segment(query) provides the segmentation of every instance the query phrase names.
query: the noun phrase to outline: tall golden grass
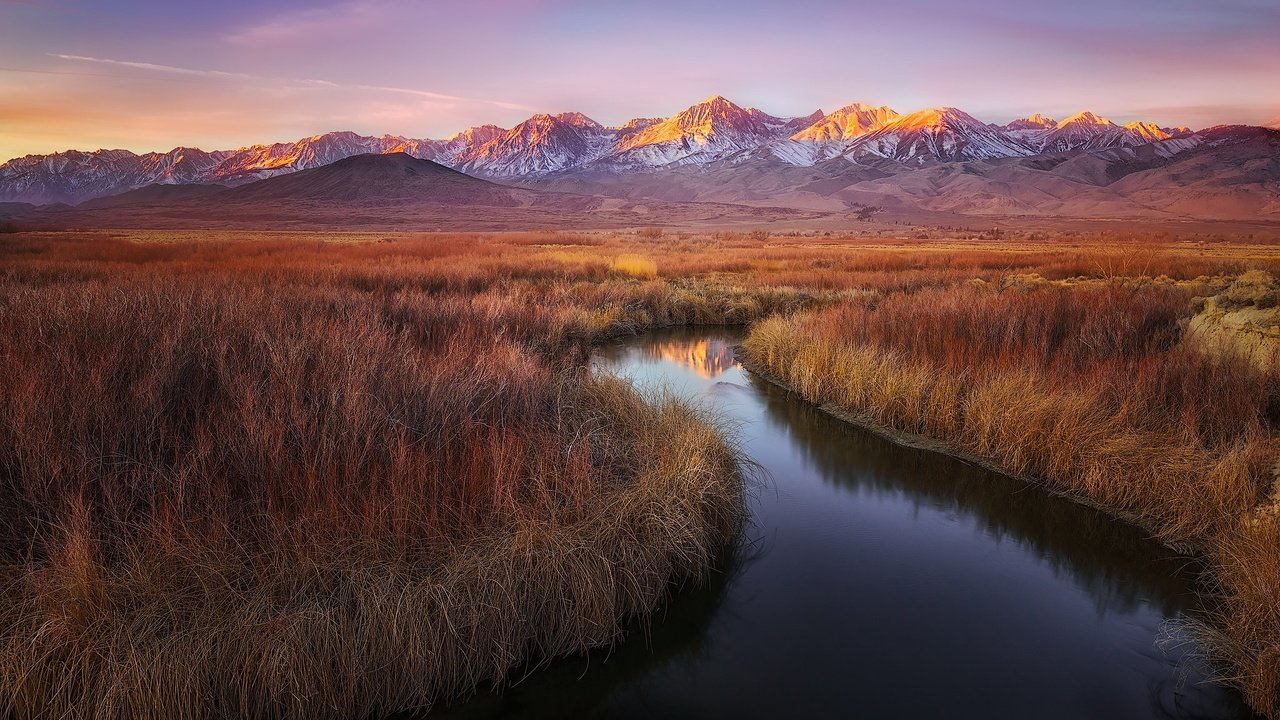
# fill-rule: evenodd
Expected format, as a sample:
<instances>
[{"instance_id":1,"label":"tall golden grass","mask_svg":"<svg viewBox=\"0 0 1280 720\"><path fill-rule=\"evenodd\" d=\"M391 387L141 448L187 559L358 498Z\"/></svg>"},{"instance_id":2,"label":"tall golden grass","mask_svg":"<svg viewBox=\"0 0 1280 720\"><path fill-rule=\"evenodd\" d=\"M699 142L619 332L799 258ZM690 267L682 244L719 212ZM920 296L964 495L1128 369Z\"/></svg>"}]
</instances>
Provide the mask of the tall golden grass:
<instances>
[{"instance_id":1,"label":"tall golden grass","mask_svg":"<svg viewBox=\"0 0 1280 720\"><path fill-rule=\"evenodd\" d=\"M698 581L736 529L744 508L736 451L700 413L674 399L648 405L623 381L592 376L581 362L577 337L609 330L579 325L592 308L571 295L545 306L525 301L538 283L488 293L424 289L414 284L459 281L398 274L359 259L369 248L135 246L93 241L74 247L7 246L0 291L0 508L0 713L13 717L361 717L432 704L502 678L513 665L611 642L626 618L652 610L675 582Z\"/></svg>"},{"instance_id":2,"label":"tall golden grass","mask_svg":"<svg viewBox=\"0 0 1280 720\"><path fill-rule=\"evenodd\" d=\"M931 437L1082 499L1137 519L1167 542L1198 545L1208 553L1223 605L1218 620L1208 633L1226 673L1262 712L1280 712L1277 694L1280 657L1280 535L1273 505L1280 444L1280 376L1240 359L1208 357L1181 341L1181 321L1189 312L1196 285L1114 280L1073 286L1036 282L1000 292L984 283L889 294L757 323L744 345L750 361L812 401L896 430Z\"/></svg>"},{"instance_id":3,"label":"tall golden grass","mask_svg":"<svg viewBox=\"0 0 1280 720\"><path fill-rule=\"evenodd\" d=\"M819 402L835 404L893 427L939 437L1100 504L1141 515L1167 539L1202 542L1211 560L1224 614L1208 638L1257 708L1276 712L1280 535L1264 499L1276 450L1275 379L1199 357L1181 346L1179 330L1190 297L1216 293L1246 268L1280 269L1280 255L1267 246L1065 236L1056 242L974 241L931 232L926 240L839 235L642 233L618 235L534 231L509 234L7 234L0 246L0 557L0 713L18 717L367 716L432 704L501 678L513 665L610 642L625 617L651 610L673 582L698 580L742 516L741 481L734 449L696 411L674 400L647 404L621 383L592 375L584 361L593 342L664 325L756 323L747 345L753 360Z\"/></svg>"}]
</instances>

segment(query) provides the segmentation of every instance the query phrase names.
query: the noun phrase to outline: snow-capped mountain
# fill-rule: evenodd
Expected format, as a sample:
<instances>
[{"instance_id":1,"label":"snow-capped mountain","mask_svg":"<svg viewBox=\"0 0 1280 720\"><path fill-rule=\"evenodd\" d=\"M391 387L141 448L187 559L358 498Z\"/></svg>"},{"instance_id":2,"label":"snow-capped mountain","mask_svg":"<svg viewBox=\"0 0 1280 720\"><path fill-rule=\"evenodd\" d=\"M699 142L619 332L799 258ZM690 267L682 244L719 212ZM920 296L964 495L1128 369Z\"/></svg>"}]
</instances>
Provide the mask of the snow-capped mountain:
<instances>
[{"instance_id":1,"label":"snow-capped mountain","mask_svg":"<svg viewBox=\"0 0 1280 720\"><path fill-rule=\"evenodd\" d=\"M1030 146L1039 148L1038 140L1048 132L1057 127L1058 121L1038 113L1012 121L1003 126L1003 130L1009 135Z\"/></svg>"},{"instance_id":2,"label":"snow-capped mountain","mask_svg":"<svg viewBox=\"0 0 1280 720\"><path fill-rule=\"evenodd\" d=\"M741 107L720 96L713 96L664 120L619 140L611 154L601 161L615 168L649 168L694 162L707 162L734 152L755 148L779 136L785 129L786 121Z\"/></svg>"},{"instance_id":3,"label":"snow-capped mountain","mask_svg":"<svg viewBox=\"0 0 1280 720\"><path fill-rule=\"evenodd\" d=\"M369 137L350 132L334 132L301 139L295 142L252 146L230 153L209 174L217 180L232 181L263 178L321 166L358 154L383 153L409 146L414 142L395 136ZM415 149L422 153L422 145L415 145Z\"/></svg>"},{"instance_id":4,"label":"snow-capped mountain","mask_svg":"<svg viewBox=\"0 0 1280 720\"><path fill-rule=\"evenodd\" d=\"M1082 111L1063 120L1036 141L1037 149L1043 152L1063 152L1075 150L1095 150L1140 143L1138 139L1122 127L1105 118L1088 111Z\"/></svg>"},{"instance_id":5,"label":"snow-capped mountain","mask_svg":"<svg viewBox=\"0 0 1280 720\"><path fill-rule=\"evenodd\" d=\"M754 107L745 107L744 110L751 116L760 122L776 136L786 136L805 128L818 121L826 115L819 109L808 115L791 118L786 118L775 116Z\"/></svg>"},{"instance_id":6,"label":"snow-capped mountain","mask_svg":"<svg viewBox=\"0 0 1280 720\"><path fill-rule=\"evenodd\" d=\"M1039 113L1036 113L1032 115L1012 121L1004 126L1004 129L1010 131L1041 131L1057 127L1058 121L1046 117Z\"/></svg>"},{"instance_id":7,"label":"snow-capped mountain","mask_svg":"<svg viewBox=\"0 0 1280 720\"><path fill-rule=\"evenodd\" d=\"M819 112L790 124L797 129L788 137L771 142L741 158L772 156L792 165L809 166L841 155L856 138L878 129L899 116L895 111L887 107L875 107L858 103L854 103L838 109L829 114ZM800 120L807 121L801 126Z\"/></svg>"},{"instance_id":8,"label":"snow-capped mountain","mask_svg":"<svg viewBox=\"0 0 1280 720\"><path fill-rule=\"evenodd\" d=\"M1071 116L1051 126L1038 131L1031 130L1023 131L1020 137L1030 143L1037 152L1067 152L1136 146L1191 134L1188 128L1165 128L1150 122L1136 121L1120 125L1087 110Z\"/></svg>"},{"instance_id":9,"label":"snow-capped mountain","mask_svg":"<svg viewBox=\"0 0 1280 720\"><path fill-rule=\"evenodd\" d=\"M843 154L852 159L863 157L879 157L910 163L920 163L933 160L947 161L987 159L1032 155L1033 151L1029 146L1000 128L986 124L956 108L944 107L923 110L897 118L878 129L854 140Z\"/></svg>"},{"instance_id":10,"label":"snow-capped mountain","mask_svg":"<svg viewBox=\"0 0 1280 720\"><path fill-rule=\"evenodd\" d=\"M548 175L583 168L606 171L655 168L673 164L708 163L731 153L757 147L771 139L787 136L821 118L821 111L799 118L778 117L758 109L741 107L719 96L713 96L668 118L637 118L617 127L606 127L580 113L562 113L558 115L536 115L482 146L473 156L457 166L464 171L497 178Z\"/></svg>"},{"instance_id":11,"label":"snow-capped mountain","mask_svg":"<svg viewBox=\"0 0 1280 720\"><path fill-rule=\"evenodd\" d=\"M363 136L350 132L334 132L303 138L293 142L251 146L232 151L207 152L197 149L180 147L165 153L136 154L126 150L101 150L90 153L75 151L19 158L0 165L0 198L40 203L57 202L77 203L86 199L119 193L153 184L221 183L234 185L321 166L356 155L372 153L382 154L404 152L421 159L434 159L451 151L468 152L474 149L471 137L482 137L486 130L477 128L446 141L419 140L387 135L377 137Z\"/></svg>"},{"instance_id":12,"label":"snow-capped mountain","mask_svg":"<svg viewBox=\"0 0 1280 720\"><path fill-rule=\"evenodd\" d=\"M914 167L930 163L1019 157L1044 153L1076 153L1161 144L1161 153L1191 146L1171 141L1195 136L1185 128L1168 128L1144 121L1119 125L1087 111L1058 122L1037 113L1001 126L986 124L953 107L926 109L904 116L887 107L852 103L826 115L821 110L804 117L787 118L736 104L717 94L666 118L636 118L609 128L579 112L535 115L509 129L483 124L437 140L331 132L294 141L211 152L182 147L163 153L136 154L125 150L74 151L21 157L0 165L0 201L79 203L86 199L125 192L153 184L213 183L235 185L330 164L353 155L403 153L477 175L498 179L543 178L581 173L623 174L681 167L739 166L759 162L770 167L810 167L842 157L852 162L894 161Z\"/></svg>"},{"instance_id":13,"label":"snow-capped mountain","mask_svg":"<svg viewBox=\"0 0 1280 720\"><path fill-rule=\"evenodd\" d=\"M0 199L42 202L77 202L81 200L157 183L173 184L205 182L208 175L229 153L221 152L211 153L196 149L179 147L165 153L156 152L139 155L125 150L69 151L47 155L29 155L0 165Z\"/></svg>"},{"instance_id":14,"label":"snow-capped mountain","mask_svg":"<svg viewBox=\"0 0 1280 720\"><path fill-rule=\"evenodd\" d=\"M217 152L211 153L195 148L179 147L165 153L149 153L138 156L138 164L144 177L163 183L188 183L197 182L220 162L222 154Z\"/></svg>"},{"instance_id":15,"label":"snow-capped mountain","mask_svg":"<svg viewBox=\"0 0 1280 720\"><path fill-rule=\"evenodd\" d=\"M408 141L412 143L422 143L426 146L419 148L405 147L402 151L415 157L427 159L455 168L459 167L475 156L480 147L507 132L507 129L491 124L487 124L464 130L439 141Z\"/></svg>"},{"instance_id":16,"label":"snow-capped mountain","mask_svg":"<svg viewBox=\"0 0 1280 720\"><path fill-rule=\"evenodd\" d=\"M634 118L621 125L614 128L617 132L620 139L621 138L633 135L655 124L662 122L666 118L658 117L651 117L647 118Z\"/></svg>"},{"instance_id":17,"label":"snow-capped mountain","mask_svg":"<svg viewBox=\"0 0 1280 720\"><path fill-rule=\"evenodd\" d=\"M1122 126L1131 136L1140 141L1140 143L1155 142L1167 139L1174 136L1178 132L1163 128L1153 123L1140 121L1133 121Z\"/></svg>"},{"instance_id":18,"label":"snow-capped mountain","mask_svg":"<svg viewBox=\"0 0 1280 720\"><path fill-rule=\"evenodd\" d=\"M793 134L790 139L798 141L815 143L852 140L865 134L879 129L900 116L894 110L886 106L874 107L858 103L854 103L838 109L829 114L816 118L808 125Z\"/></svg>"},{"instance_id":19,"label":"snow-capped mountain","mask_svg":"<svg viewBox=\"0 0 1280 720\"><path fill-rule=\"evenodd\" d=\"M486 142L457 166L465 172L495 177L510 177L543 174L567 170L598 159L612 150L617 133L577 111L555 115L538 114Z\"/></svg>"}]
</instances>

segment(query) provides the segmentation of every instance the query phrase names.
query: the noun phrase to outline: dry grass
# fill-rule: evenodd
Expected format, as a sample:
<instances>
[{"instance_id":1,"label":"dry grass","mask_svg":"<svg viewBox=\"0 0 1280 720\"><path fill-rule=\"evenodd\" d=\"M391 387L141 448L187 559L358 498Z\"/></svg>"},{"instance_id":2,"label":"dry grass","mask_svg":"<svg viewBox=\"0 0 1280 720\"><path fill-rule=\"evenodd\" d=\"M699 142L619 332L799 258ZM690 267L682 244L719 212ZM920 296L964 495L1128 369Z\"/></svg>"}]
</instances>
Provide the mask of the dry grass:
<instances>
[{"instance_id":1,"label":"dry grass","mask_svg":"<svg viewBox=\"0 0 1280 720\"><path fill-rule=\"evenodd\" d=\"M1212 562L1224 618L1213 628L1214 655L1259 709L1276 713L1280 536L1266 497L1278 448L1276 378L1191 352L1180 339L1192 297L1223 292L1246 269L1280 270L1280 250L1263 245L1064 235L1052 242L980 241L933 231L926 240L815 235L532 232L484 235L136 233L11 234L0 244L0 506L4 507L0 684L8 715L86 717L355 716L429 704L502 677L513 664L610 642L624 616L649 611L673 581L701 578L714 548L733 534L743 506L733 450L697 413L674 401L649 406L620 383L590 376L583 361L592 342L667 324L756 323L747 346L753 359L818 402L834 404L894 427L941 438L1097 503L1142 516L1167 539L1202 542Z\"/></svg>"},{"instance_id":2,"label":"dry grass","mask_svg":"<svg viewBox=\"0 0 1280 720\"><path fill-rule=\"evenodd\" d=\"M1202 538L1256 506L1271 481L1271 468L1280 446L1270 414L1280 401L1280 383L1242 363L1224 364L1179 346L1176 308L1187 303L1177 292L1047 288L1003 296L961 288L887 297L872 303L848 304L788 319L775 318L757 325L746 345L749 355L813 401L867 414L877 422L900 430L943 438L960 449L995 459L1014 472L1042 478L1061 489L1147 518L1163 538L1173 542Z\"/></svg>"},{"instance_id":3,"label":"dry grass","mask_svg":"<svg viewBox=\"0 0 1280 720\"><path fill-rule=\"evenodd\" d=\"M531 266L521 282L451 268L434 277L387 268L387 256L368 246L136 246L107 241L8 247L0 293L0 418L0 503L7 517L0 534L0 712L12 717L357 717L428 705L502 678L513 665L611 642L626 618L652 610L673 583L703 578L717 549L733 537L744 506L736 453L699 413L673 399L650 406L622 381L591 377L581 363L582 344L611 327L585 322L606 289L567 291L564 276L540 288L540 273L605 277L592 264ZM400 251L435 264L457 249L433 244ZM525 299L534 293L556 297L544 305ZM662 311L694 313L672 300Z\"/></svg>"},{"instance_id":4,"label":"dry grass","mask_svg":"<svg viewBox=\"0 0 1280 720\"><path fill-rule=\"evenodd\" d=\"M657 276L657 264L651 259L643 256L631 254L625 254L614 259L611 264L612 268L632 277L647 279L651 279Z\"/></svg>"},{"instance_id":5,"label":"dry grass","mask_svg":"<svg viewBox=\"0 0 1280 720\"><path fill-rule=\"evenodd\" d=\"M984 283L884 294L756 324L744 346L750 359L815 403L834 407L900 431L929 436L1082 499L1139 519L1167 542L1193 544L1206 549L1223 603L1210 634L1226 674L1262 712L1280 713L1280 540L1274 515L1256 519L1270 504L1280 446L1280 374L1262 371L1245 359L1209 357L1181 341L1182 321L1191 311L1190 297L1222 282L1189 284L1114 279L1070 285L1034 281L997 290Z\"/></svg>"}]
</instances>

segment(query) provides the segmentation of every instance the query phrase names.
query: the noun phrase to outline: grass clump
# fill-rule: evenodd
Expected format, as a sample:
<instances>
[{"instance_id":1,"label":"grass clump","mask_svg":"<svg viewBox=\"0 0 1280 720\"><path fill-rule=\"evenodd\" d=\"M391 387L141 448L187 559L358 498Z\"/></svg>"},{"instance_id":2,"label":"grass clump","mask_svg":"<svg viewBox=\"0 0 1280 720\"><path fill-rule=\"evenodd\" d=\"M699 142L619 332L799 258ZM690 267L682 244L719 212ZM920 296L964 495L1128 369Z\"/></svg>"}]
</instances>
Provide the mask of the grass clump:
<instances>
[{"instance_id":1,"label":"grass clump","mask_svg":"<svg viewBox=\"0 0 1280 720\"><path fill-rule=\"evenodd\" d=\"M331 271L310 260L285 273L270 264L162 262L123 247L107 259L58 263L44 257L6 274L0 286L0 417L0 504L7 520L0 529L0 708L7 717L364 717L433 704L503 678L512 666L612 642L627 618L653 610L675 582L696 582L710 572L710 558L735 535L744 508L737 456L711 423L678 400L649 404L621 380L594 377L576 359L564 314L508 300L394 287L375 269ZM189 256L193 248L161 248L157 256ZM266 251L248 246L233 257Z\"/></svg>"},{"instance_id":2,"label":"grass clump","mask_svg":"<svg viewBox=\"0 0 1280 720\"><path fill-rule=\"evenodd\" d=\"M644 279L651 279L657 276L657 263L650 258L634 254L624 254L614 259L611 264L612 268L628 276Z\"/></svg>"},{"instance_id":3,"label":"grass clump","mask_svg":"<svg viewBox=\"0 0 1280 720\"><path fill-rule=\"evenodd\" d=\"M1107 283L1072 287L1046 282L1006 292L991 292L981 284L899 293L764 321L754 327L744 346L750 361L812 401L895 430L940 439L957 450L991 460L1005 469L1139 521L1167 542L1205 550L1223 606L1211 634L1223 667L1260 711L1278 713L1276 668L1280 658L1280 551L1274 512L1267 514L1280 452L1280 377L1241 358L1209 356L1181 340L1192 289L1169 284Z\"/></svg>"},{"instance_id":4,"label":"grass clump","mask_svg":"<svg viewBox=\"0 0 1280 720\"><path fill-rule=\"evenodd\" d=\"M1222 612L1205 637L1224 671L1259 709L1276 713L1280 538L1273 485L1280 403L1274 370L1204 353L1187 342L1197 295L1269 310L1280 254L1266 244L1195 244L1110 234L976 241L959 229L934 229L917 239L825 233L367 233L19 233L0 243L0 682L0 713L14 717L354 717L431 705L500 678L515 665L610 642L626 616L650 611L674 582L699 580L742 516L742 487L733 450L698 413L677 402L646 403L618 381L592 376L584 361L592 342L668 325L756 323L746 346L753 362L816 400L892 428L932 436L1142 521L1169 541L1200 544L1209 560Z\"/></svg>"}]
</instances>

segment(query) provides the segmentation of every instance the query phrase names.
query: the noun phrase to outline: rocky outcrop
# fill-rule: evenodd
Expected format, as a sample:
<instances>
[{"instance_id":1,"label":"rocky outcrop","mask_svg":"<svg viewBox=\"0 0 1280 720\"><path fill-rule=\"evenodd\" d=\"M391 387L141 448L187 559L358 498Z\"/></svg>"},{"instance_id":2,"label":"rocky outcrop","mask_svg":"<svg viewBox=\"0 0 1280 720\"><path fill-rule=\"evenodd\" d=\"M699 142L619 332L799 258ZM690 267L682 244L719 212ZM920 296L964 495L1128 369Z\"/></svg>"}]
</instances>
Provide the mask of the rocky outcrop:
<instances>
[{"instance_id":1,"label":"rocky outcrop","mask_svg":"<svg viewBox=\"0 0 1280 720\"><path fill-rule=\"evenodd\" d=\"M1241 275L1218 295L1197 299L1198 312L1187 321L1184 339L1206 352L1221 356L1234 355L1245 359L1262 369L1275 368L1280 357L1280 282L1264 271L1251 271Z\"/></svg>"}]
</instances>

